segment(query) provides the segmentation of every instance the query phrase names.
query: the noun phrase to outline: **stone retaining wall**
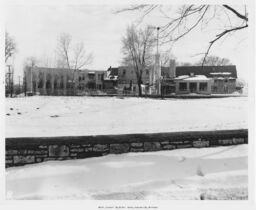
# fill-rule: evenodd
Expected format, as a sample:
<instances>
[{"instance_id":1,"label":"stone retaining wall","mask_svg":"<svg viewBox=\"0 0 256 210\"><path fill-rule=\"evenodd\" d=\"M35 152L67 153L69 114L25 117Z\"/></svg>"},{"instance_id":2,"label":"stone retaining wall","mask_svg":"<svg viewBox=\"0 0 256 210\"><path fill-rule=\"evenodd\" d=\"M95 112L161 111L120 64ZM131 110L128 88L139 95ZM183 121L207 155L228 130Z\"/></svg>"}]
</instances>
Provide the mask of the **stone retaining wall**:
<instances>
[{"instance_id":1,"label":"stone retaining wall","mask_svg":"<svg viewBox=\"0 0 256 210\"><path fill-rule=\"evenodd\" d=\"M241 130L204 131L202 132L179 132L165 133L143 134L111 135L86 136L54 137L24 138L6 138L6 167L19 166L27 164L38 163L51 160L62 160L77 159L101 156L109 154L118 154L130 152L141 152L167 150L196 147L196 148L232 145L248 143L248 129L243 129Z\"/></svg>"}]
</instances>

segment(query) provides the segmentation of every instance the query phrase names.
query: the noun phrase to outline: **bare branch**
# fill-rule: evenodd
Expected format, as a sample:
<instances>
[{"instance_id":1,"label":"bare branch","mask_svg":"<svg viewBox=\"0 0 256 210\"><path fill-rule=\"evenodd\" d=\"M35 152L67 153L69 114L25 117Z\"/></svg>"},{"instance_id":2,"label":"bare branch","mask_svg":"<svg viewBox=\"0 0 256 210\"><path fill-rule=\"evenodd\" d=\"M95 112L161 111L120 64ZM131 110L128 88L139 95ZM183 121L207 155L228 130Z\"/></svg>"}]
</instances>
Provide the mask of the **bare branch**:
<instances>
[{"instance_id":1,"label":"bare branch","mask_svg":"<svg viewBox=\"0 0 256 210\"><path fill-rule=\"evenodd\" d=\"M248 27L247 23L246 25L240 27L236 27L231 29L226 30L221 33L217 35L216 34L216 38L210 42L210 43L206 52L203 60L202 65L203 66L206 60L206 58L208 55L211 48L214 43L225 35L231 32L240 30Z\"/></svg>"},{"instance_id":2,"label":"bare branch","mask_svg":"<svg viewBox=\"0 0 256 210\"><path fill-rule=\"evenodd\" d=\"M13 37L12 39L6 31L5 34L5 62L7 62L7 61L16 51L16 44L14 40L13 41Z\"/></svg>"},{"instance_id":3,"label":"bare branch","mask_svg":"<svg viewBox=\"0 0 256 210\"><path fill-rule=\"evenodd\" d=\"M60 55L61 57L62 55L63 60L65 60L67 68L71 69L70 60L69 61L70 46L72 38L71 37L69 34L63 34L65 33L61 34L58 40L58 51Z\"/></svg>"},{"instance_id":4,"label":"bare branch","mask_svg":"<svg viewBox=\"0 0 256 210\"><path fill-rule=\"evenodd\" d=\"M246 21L248 21L248 17L245 15L243 15L233 8L227 5L223 5L225 8L231 11L235 14L236 14L236 16Z\"/></svg>"},{"instance_id":5,"label":"bare branch","mask_svg":"<svg viewBox=\"0 0 256 210\"><path fill-rule=\"evenodd\" d=\"M114 12L116 14L124 12L134 11L144 9L144 8L150 6L148 5L133 5L128 8L125 8L118 10Z\"/></svg>"}]
</instances>

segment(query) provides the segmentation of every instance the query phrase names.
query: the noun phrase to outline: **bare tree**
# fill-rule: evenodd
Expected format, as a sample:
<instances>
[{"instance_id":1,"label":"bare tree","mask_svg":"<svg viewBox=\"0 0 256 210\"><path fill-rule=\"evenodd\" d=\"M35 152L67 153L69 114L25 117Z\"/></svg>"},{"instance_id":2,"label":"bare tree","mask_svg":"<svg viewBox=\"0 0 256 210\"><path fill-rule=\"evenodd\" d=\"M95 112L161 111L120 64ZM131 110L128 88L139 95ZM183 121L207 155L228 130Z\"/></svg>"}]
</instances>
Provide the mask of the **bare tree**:
<instances>
[{"instance_id":1,"label":"bare tree","mask_svg":"<svg viewBox=\"0 0 256 210\"><path fill-rule=\"evenodd\" d=\"M57 46L56 53L57 51L57 65L63 67L70 69L78 70L91 63L93 59L92 53L86 53L84 45L85 44L81 42L76 44L74 48L72 45L72 39L71 35L63 33L59 36Z\"/></svg>"},{"instance_id":2,"label":"bare tree","mask_svg":"<svg viewBox=\"0 0 256 210\"><path fill-rule=\"evenodd\" d=\"M37 65L38 61L38 59L36 57L32 56L28 57L24 60L24 66L31 67L35 67Z\"/></svg>"},{"instance_id":3,"label":"bare tree","mask_svg":"<svg viewBox=\"0 0 256 210\"><path fill-rule=\"evenodd\" d=\"M80 42L81 43L77 43L74 49L74 55L73 68L76 69L80 69L84 67L86 65L90 64L92 62L93 58L93 57L92 53L86 54L85 50L84 43Z\"/></svg>"},{"instance_id":4,"label":"bare tree","mask_svg":"<svg viewBox=\"0 0 256 210\"><path fill-rule=\"evenodd\" d=\"M169 14L163 11L163 5L133 5L128 8L121 9L116 13L122 12L129 11L139 11L141 15L140 19L141 21L147 16L154 11L158 9L158 10L163 16L167 18L167 24L162 26L160 32L160 38L162 41L162 43L175 42L179 40L188 34L196 28L200 27L205 27L210 26L210 23L219 19L222 19L221 21L224 21L222 25L222 32L216 32L215 36L209 43L209 45L204 54L202 65L204 65L206 57L207 57L213 45L218 41L224 37L233 34L234 32L242 30L248 27L248 14L245 6L241 10L229 5L183 5L179 7L177 12L174 13L169 11ZM231 15L236 19L235 21L231 21ZM219 16L225 16L225 20L224 20Z\"/></svg>"},{"instance_id":5,"label":"bare tree","mask_svg":"<svg viewBox=\"0 0 256 210\"><path fill-rule=\"evenodd\" d=\"M58 41L56 52L57 54L57 66L63 68L68 68L69 70L73 70L72 73L72 85L71 85L74 91L75 89L75 71L83 68L87 65L91 63L93 59L93 57L91 53L86 53L84 45L82 42L78 43L73 47L72 44L72 39L71 35L63 33L59 36Z\"/></svg>"},{"instance_id":6,"label":"bare tree","mask_svg":"<svg viewBox=\"0 0 256 210\"><path fill-rule=\"evenodd\" d=\"M70 59L70 55L71 43L72 39L70 35L68 34L64 34L64 33L60 35L58 39L57 50L59 57L59 61L65 62L63 64L64 68L65 67L69 69L71 69Z\"/></svg>"},{"instance_id":7,"label":"bare tree","mask_svg":"<svg viewBox=\"0 0 256 210\"><path fill-rule=\"evenodd\" d=\"M177 66L193 66L193 64L189 62L177 62Z\"/></svg>"},{"instance_id":8,"label":"bare tree","mask_svg":"<svg viewBox=\"0 0 256 210\"><path fill-rule=\"evenodd\" d=\"M13 38L9 36L8 32L5 32L5 62L7 62L8 58L12 56L16 51L16 44Z\"/></svg>"},{"instance_id":9,"label":"bare tree","mask_svg":"<svg viewBox=\"0 0 256 210\"><path fill-rule=\"evenodd\" d=\"M198 63L197 61L196 65L201 65L204 61L204 65L207 66L219 66L232 65L231 61L229 59L225 58L221 58L217 56L208 56L208 57L204 59L203 57Z\"/></svg>"},{"instance_id":10,"label":"bare tree","mask_svg":"<svg viewBox=\"0 0 256 210\"><path fill-rule=\"evenodd\" d=\"M145 70L152 62L152 53L155 40L152 27L147 27L144 29L136 29L134 25L130 25L132 26L127 27L126 34L122 41L122 51L124 56L123 59L123 63L134 68L136 75L138 88L139 90L139 96L143 95L142 94L141 87L142 82L143 84L142 78L142 74Z\"/></svg>"},{"instance_id":11,"label":"bare tree","mask_svg":"<svg viewBox=\"0 0 256 210\"><path fill-rule=\"evenodd\" d=\"M172 59L176 60L176 57L168 51L160 53L161 55L160 59L161 65L161 66L168 67L169 65L170 60Z\"/></svg>"}]
</instances>

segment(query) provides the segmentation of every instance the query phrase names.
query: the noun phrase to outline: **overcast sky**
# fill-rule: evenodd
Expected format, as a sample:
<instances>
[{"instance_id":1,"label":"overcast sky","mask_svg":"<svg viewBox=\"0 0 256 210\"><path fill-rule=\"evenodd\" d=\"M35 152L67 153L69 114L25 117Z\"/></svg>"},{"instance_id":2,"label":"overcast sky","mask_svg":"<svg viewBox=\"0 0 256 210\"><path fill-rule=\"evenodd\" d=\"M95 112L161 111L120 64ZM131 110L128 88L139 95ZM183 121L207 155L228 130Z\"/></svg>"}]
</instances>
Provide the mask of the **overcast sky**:
<instances>
[{"instance_id":1,"label":"overcast sky","mask_svg":"<svg viewBox=\"0 0 256 210\"><path fill-rule=\"evenodd\" d=\"M6 10L6 29L10 35L14 38L17 44L17 52L13 61L14 63L16 77L22 74L23 63L25 58L33 55L39 59L49 58L47 59L54 59L54 54L57 43L57 37L62 33L69 33L72 37L72 43L83 42L88 52L92 52L94 57L93 63L86 68L97 70L105 70L110 66L116 66L120 65L122 59L121 46L121 41L129 24L137 23L141 15L137 12L129 12L118 14L114 12L124 6L105 5L57 6L32 6L26 5L24 6L8 6ZM249 71L248 54L249 41L248 36L248 30L246 29L222 40L212 47L210 54L230 59L232 63L237 66L238 76L247 80ZM196 62L203 56L195 55L206 51L208 44L216 35L222 26L216 22L214 26L210 27L200 27L173 45L171 53L181 62ZM156 26L165 24L169 20L156 10L155 12L147 16L139 26L142 27L148 24ZM174 14L177 10L177 6L169 6L162 8L169 14ZM171 43L161 47L162 50L171 47ZM236 16L231 16L231 22Z\"/></svg>"}]
</instances>

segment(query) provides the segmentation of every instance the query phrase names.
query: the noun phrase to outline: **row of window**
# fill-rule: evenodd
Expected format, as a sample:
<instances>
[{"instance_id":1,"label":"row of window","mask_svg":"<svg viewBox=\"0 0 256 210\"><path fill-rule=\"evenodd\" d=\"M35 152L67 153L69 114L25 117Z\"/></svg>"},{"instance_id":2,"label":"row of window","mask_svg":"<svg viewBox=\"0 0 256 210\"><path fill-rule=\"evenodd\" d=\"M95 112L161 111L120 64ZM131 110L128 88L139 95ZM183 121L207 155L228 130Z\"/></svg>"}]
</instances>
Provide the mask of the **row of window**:
<instances>
[{"instance_id":1,"label":"row of window","mask_svg":"<svg viewBox=\"0 0 256 210\"><path fill-rule=\"evenodd\" d=\"M188 83L183 82L179 83L179 90L182 91L187 91L188 89L188 87L191 92L198 90L197 89L197 83ZM208 84L205 82L201 83L199 83L199 91L207 91Z\"/></svg>"},{"instance_id":2,"label":"row of window","mask_svg":"<svg viewBox=\"0 0 256 210\"><path fill-rule=\"evenodd\" d=\"M126 74L126 69L123 69L122 74L124 77ZM149 75L149 70L146 70L146 75ZM135 73L133 72L135 71L131 70L131 74Z\"/></svg>"},{"instance_id":3,"label":"row of window","mask_svg":"<svg viewBox=\"0 0 256 210\"><path fill-rule=\"evenodd\" d=\"M91 80L94 80L95 78L95 74L88 74L88 78ZM103 78L103 74L97 74L98 80L102 80ZM81 76L79 76L79 82L85 80L85 75Z\"/></svg>"}]
</instances>

